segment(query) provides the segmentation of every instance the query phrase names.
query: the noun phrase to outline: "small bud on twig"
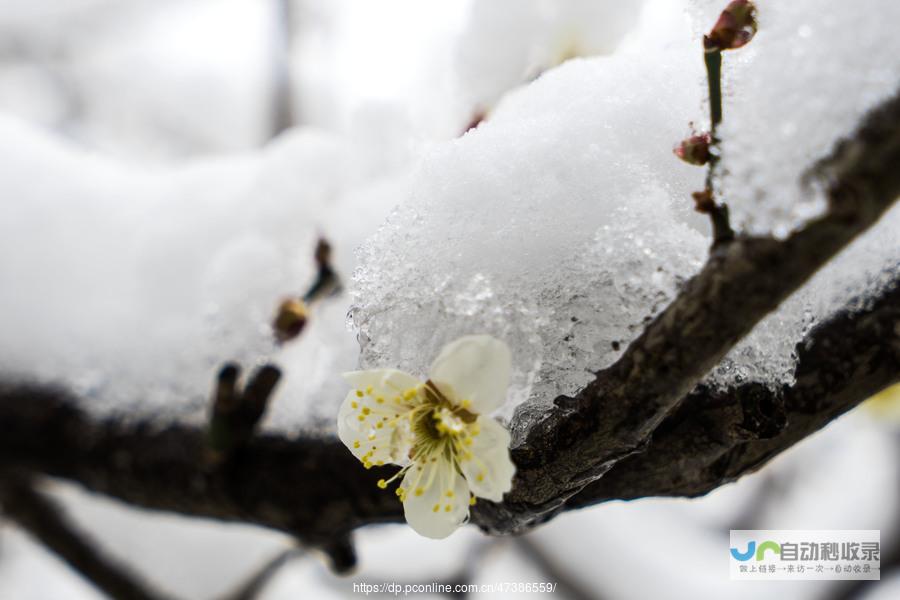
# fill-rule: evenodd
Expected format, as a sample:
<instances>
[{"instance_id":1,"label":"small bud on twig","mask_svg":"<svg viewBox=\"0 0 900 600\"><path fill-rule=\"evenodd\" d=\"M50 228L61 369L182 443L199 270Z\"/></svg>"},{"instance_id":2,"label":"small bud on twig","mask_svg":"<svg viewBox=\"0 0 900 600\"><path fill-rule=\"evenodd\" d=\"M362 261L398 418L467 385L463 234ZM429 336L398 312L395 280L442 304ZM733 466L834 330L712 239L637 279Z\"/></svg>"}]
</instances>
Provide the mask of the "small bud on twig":
<instances>
[{"instance_id":1,"label":"small bud on twig","mask_svg":"<svg viewBox=\"0 0 900 600\"><path fill-rule=\"evenodd\" d=\"M704 48L708 53L740 48L749 43L757 31L756 6L749 0L732 0L724 10L708 35L704 37Z\"/></svg>"},{"instance_id":2,"label":"small bud on twig","mask_svg":"<svg viewBox=\"0 0 900 600\"><path fill-rule=\"evenodd\" d=\"M238 380L241 370L236 364L228 363L219 372L214 390L208 433L208 452L207 459L211 466L219 465L231 454L246 444L262 417L272 393L281 376L280 370L272 365L265 365L256 370L243 390L239 389Z\"/></svg>"},{"instance_id":3,"label":"small bud on twig","mask_svg":"<svg viewBox=\"0 0 900 600\"><path fill-rule=\"evenodd\" d=\"M280 343L286 342L298 336L304 328L308 319L308 309L306 305L302 300L291 298L283 301L280 305L272 325L276 339Z\"/></svg>"},{"instance_id":4,"label":"small bud on twig","mask_svg":"<svg viewBox=\"0 0 900 600\"><path fill-rule=\"evenodd\" d=\"M713 213L716 207L712 191L708 188L702 191L692 193L692 196L695 202L695 208L697 212L704 214L709 214Z\"/></svg>"},{"instance_id":5,"label":"small bud on twig","mask_svg":"<svg viewBox=\"0 0 900 600\"><path fill-rule=\"evenodd\" d=\"M674 152L679 158L688 163L694 165L704 165L708 163L711 157L710 150L712 139L710 133L704 133L700 134L696 134L682 141L675 147Z\"/></svg>"},{"instance_id":6,"label":"small bud on twig","mask_svg":"<svg viewBox=\"0 0 900 600\"><path fill-rule=\"evenodd\" d=\"M693 193L692 196L695 202L695 208L698 212L710 215L713 229L713 247L729 242L734 239L734 232L730 225L729 213L727 205L723 204L717 204L714 199L714 194L712 189L708 187L702 191Z\"/></svg>"},{"instance_id":7,"label":"small bud on twig","mask_svg":"<svg viewBox=\"0 0 900 600\"><path fill-rule=\"evenodd\" d=\"M312 284L302 298L290 298L285 300L280 304L272 326L277 343L284 343L293 339L301 334L309 319L310 307L320 300L340 293L341 289L340 279L331 265L332 251L330 243L325 238L319 238L314 253L314 259L317 266L316 277Z\"/></svg>"}]
</instances>

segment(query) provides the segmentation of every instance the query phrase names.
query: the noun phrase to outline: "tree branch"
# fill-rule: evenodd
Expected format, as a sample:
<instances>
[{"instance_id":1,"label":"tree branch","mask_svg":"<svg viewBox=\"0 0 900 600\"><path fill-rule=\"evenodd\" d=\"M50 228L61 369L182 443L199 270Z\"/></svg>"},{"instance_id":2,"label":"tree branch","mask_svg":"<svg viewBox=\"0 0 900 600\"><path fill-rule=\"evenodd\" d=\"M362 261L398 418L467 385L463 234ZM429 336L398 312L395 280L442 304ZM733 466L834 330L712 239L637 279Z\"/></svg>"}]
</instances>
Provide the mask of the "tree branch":
<instances>
[{"instance_id":1,"label":"tree branch","mask_svg":"<svg viewBox=\"0 0 900 600\"><path fill-rule=\"evenodd\" d=\"M207 439L203 429L176 424L157 429L145 423L125 424L110 420L97 422L77 408L77 399L63 391L41 386L20 385L0 387L0 456L0 466L11 464L79 482L87 488L139 506L196 516L251 523L288 532L309 544L322 545L365 524L402 521L402 507L393 495L375 487L387 468L363 469L337 439L313 437L290 439L266 433L253 438L221 469L209 469L204 461ZM815 329L798 348L797 382L777 394L754 382L724 393L698 387L659 428L644 452L625 459L557 510L578 508L607 500L659 496L697 496L759 468L764 462L896 380L900 374L900 285L887 290L863 311L839 315ZM472 509L481 525L502 532L507 523L478 512L485 501Z\"/></svg>"},{"instance_id":2,"label":"tree branch","mask_svg":"<svg viewBox=\"0 0 900 600\"><path fill-rule=\"evenodd\" d=\"M706 266L628 348L621 358L574 398L560 397L551 411L541 408L538 421L511 452L519 470L512 491L501 505L482 501L473 508L473 521L491 533L509 533L525 529L563 510L618 497L700 494L755 469L776 454L897 379L898 341L897 287L888 289L865 310L837 317L822 325L802 344L796 383L778 395L751 383L725 395L695 386L739 339L886 210L900 193L900 97L890 100L866 119L859 131L814 169L828 184L830 207L826 214L784 240L745 236L715 247ZM22 384L0 386L0 465L14 465L79 482L87 488L144 507L265 526L291 533L303 542L327 549L338 565L351 564L349 535L357 526L402 520L402 505L375 484L390 468L363 469L335 438L256 435L235 450L226 463L213 467L202 459L209 448L205 430L183 425L157 426L93 420L77 408L78 399L63 390ZM533 406L524 406L512 424L523 423ZM644 471L646 479L630 477L629 467Z\"/></svg>"},{"instance_id":3,"label":"tree branch","mask_svg":"<svg viewBox=\"0 0 900 600\"><path fill-rule=\"evenodd\" d=\"M816 329L797 347L798 365L795 384L773 394L765 385L750 383L725 391L712 390L705 386L698 387L681 404L678 410L657 429L646 452L629 457L617 464L602 478L590 485L568 502L569 507L578 507L613 499L632 499L648 496L699 496L755 470L776 455L818 430L863 400L900 380L900 280L899 276L895 286L879 297L868 311L839 315Z\"/></svg>"},{"instance_id":4,"label":"tree branch","mask_svg":"<svg viewBox=\"0 0 900 600\"><path fill-rule=\"evenodd\" d=\"M0 503L5 514L14 520L33 536L55 553L90 582L113 598L121 600L161 600L163 596L151 591L149 587L132 574L122 565L117 564L93 547L64 517L55 503L35 488L30 478L19 473L4 472L0 484Z\"/></svg>"},{"instance_id":5,"label":"tree branch","mask_svg":"<svg viewBox=\"0 0 900 600\"><path fill-rule=\"evenodd\" d=\"M840 143L830 158L815 166L809 177L827 184L828 212L782 241L771 237L741 237L714 247L706 266L687 283L676 299L648 326L614 365L597 373L596 379L573 398L561 397L555 401L556 407L539 415L540 420L512 452L519 471L512 491L501 505L484 506L478 523L498 532L522 529L552 514L570 497L601 476L620 460L645 450L652 433L680 402L741 338L852 240L871 225L891 206L900 191L900 94L869 114L853 137Z\"/></svg>"},{"instance_id":6,"label":"tree branch","mask_svg":"<svg viewBox=\"0 0 900 600\"><path fill-rule=\"evenodd\" d=\"M78 399L61 389L27 384L0 388L0 466L12 465L79 482L87 488L142 507L230 521L241 521L285 531L308 545L332 547L335 539L364 524L402 520L403 510L396 497L376 487L382 469L365 470L336 438L304 437L293 439L271 434L257 434L220 467L210 468L206 459L208 447L207 433L199 427L177 424L159 427L146 423L125 424L114 420L97 421L77 408Z\"/></svg>"}]
</instances>

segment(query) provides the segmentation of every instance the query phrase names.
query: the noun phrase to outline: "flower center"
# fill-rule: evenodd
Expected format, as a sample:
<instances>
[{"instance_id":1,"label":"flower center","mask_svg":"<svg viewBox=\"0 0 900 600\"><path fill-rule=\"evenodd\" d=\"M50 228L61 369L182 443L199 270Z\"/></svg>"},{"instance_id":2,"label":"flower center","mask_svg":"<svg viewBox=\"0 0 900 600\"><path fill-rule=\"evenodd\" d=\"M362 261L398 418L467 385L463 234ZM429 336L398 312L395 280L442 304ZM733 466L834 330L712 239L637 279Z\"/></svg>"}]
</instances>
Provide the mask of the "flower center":
<instances>
[{"instance_id":1,"label":"flower center","mask_svg":"<svg viewBox=\"0 0 900 600\"><path fill-rule=\"evenodd\" d=\"M469 402L465 400L456 405L429 379L424 385L406 391L403 395L412 406L406 414L413 440L409 453L410 464L403 468L390 479L378 481L379 487L384 488L392 481L402 476L411 468L415 468L424 475L424 466L430 463L445 462L458 472L460 463L474 458L469 448L473 442L473 437L478 435L479 429L476 423L478 416L468 410ZM434 482L435 470L430 470L430 476L423 480L417 479L410 492L420 497L433 485L441 485L446 482ZM398 487L397 494L401 500L405 499L406 491ZM449 489L444 492L451 498L453 493ZM445 508L449 512L452 506L448 504ZM474 504L472 495L469 504ZM448 390L451 397L454 391Z\"/></svg>"},{"instance_id":2,"label":"flower center","mask_svg":"<svg viewBox=\"0 0 900 600\"><path fill-rule=\"evenodd\" d=\"M419 456L441 450L449 443L453 447L452 439L465 435L468 425L475 422L477 416L462 406L454 406L430 379L419 391L420 404L410 414L411 428L415 438L411 457Z\"/></svg>"}]
</instances>

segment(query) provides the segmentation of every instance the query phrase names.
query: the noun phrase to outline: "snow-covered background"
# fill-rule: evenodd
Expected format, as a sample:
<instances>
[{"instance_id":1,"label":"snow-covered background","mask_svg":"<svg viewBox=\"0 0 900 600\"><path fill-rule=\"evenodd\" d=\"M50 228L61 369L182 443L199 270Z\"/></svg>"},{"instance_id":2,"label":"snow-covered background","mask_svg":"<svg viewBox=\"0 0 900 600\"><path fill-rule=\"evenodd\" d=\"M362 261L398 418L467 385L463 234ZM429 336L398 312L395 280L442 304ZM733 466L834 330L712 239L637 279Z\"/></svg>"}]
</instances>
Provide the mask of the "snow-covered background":
<instances>
[{"instance_id":1,"label":"snow-covered background","mask_svg":"<svg viewBox=\"0 0 900 600\"><path fill-rule=\"evenodd\" d=\"M275 361L286 373L263 426L276 430L330 429L345 386L337 375L360 364L394 366L422 374L443 344L464 333L490 332L511 343L515 380L502 418L523 401L541 403L578 390L596 369L609 365L702 263L709 243L707 221L692 211L690 193L702 187L705 170L680 163L670 152L676 142L704 124L708 110L699 40L726 2L718 0L293 0L0 0L0 376L62 381L80 393L91 412L201 422L213 373L224 360ZM348 597L354 581L428 581L453 577L475 552L474 582L550 580L533 548L596 598L752 596L755 590L726 580L727 529L752 516L759 528L875 528L895 538L900 472L896 425L882 413L859 411L806 442L762 472L698 501L651 500L603 506L563 517L529 536L530 544L486 540L468 529L439 544L422 539L401 526L360 532L361 571L348 580L333 579L314 556L301 556L279 572L264 598ZM874 104L895 92L900 78L900 41L889 24L900 22L900 4L892 0L760 0L760 33L750 46L726 56L721 186L740 229L783 236L823 209L818 189L801 185L803 173ZM171 593L202 598L222 593L289 542L272 533L143 513L59 485L61 496L77 520ZM900 260L900 209L896 208L730 353L709 379L717 386L750 379L776 385L792 381L794 345L810 327L853 299L859 303L885 282L884 266ZM0 529L0 598L93 598L95 593L10 525ZM269 324L281 298L302 294L316 275L312 252L320 235L330 240L345 292L316 304L301 338L283 346L274 345ZM780 586L792 598L819 598L822 585ZM888 597L896 582L881 584L873 597ZM481 115L486 121L461 135Z\"/></svg>"}]
</instances>

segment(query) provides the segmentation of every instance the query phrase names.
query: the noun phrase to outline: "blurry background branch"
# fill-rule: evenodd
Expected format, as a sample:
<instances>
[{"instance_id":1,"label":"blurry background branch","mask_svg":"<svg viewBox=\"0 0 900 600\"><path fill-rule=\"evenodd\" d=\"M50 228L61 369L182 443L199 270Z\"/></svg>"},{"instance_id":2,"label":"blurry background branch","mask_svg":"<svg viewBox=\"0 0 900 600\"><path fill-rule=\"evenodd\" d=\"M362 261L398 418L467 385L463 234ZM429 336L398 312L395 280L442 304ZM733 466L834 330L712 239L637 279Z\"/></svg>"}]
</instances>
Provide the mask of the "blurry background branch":
<instances>
[{"instance_id":1,"label":"blurry background branch","mask_svg":"<svg viewBox=\"0 0 900 600\"><path fill-rule=\"evenodd\" d=\"M234 591L225 596L220 600L253 600L260 597L261 593L276 573L294 559L298 558L302 553L302 549L292 548L277 553L274 557L267 561L245 581L240 584Z\"/></svg>"},{"instance_id":2,"label":"blurry background branch","mask_svg":"<svg viewBox=\"0 0 900 600\"><path fill-rule=\"evenodd\" d=\"M276 0L275 21L275 35L273 64L272 108L271 137L274 137L297 124L295 103L292 96L291 77L290 73L291 65L291 53L293 46L294 20L294 12L291 0Z\"/></svg>"},{"instance_id":3,"label":"blurry background branch","mask_svg":"<svg viewBox=\"0 0 900 600\"><path fill-rule=\"evenodd\" d=\"M558 582L558 591L573 600L600 600L599 594L582 586L565 570L560 567L554 557L547 554L538 543L526 536L516 537L516 545L544 574L548 581Z\"/></svg>"},{"instance_id":4,"label":"blurry background branch","mask_svg":"<svg viewBox=\"0 0 900 600\"><path fill-rule=\"evenodd\" d=\"M160 600L165 597L153 591L128 570L124 565L119 564L93 546L84 533L77 530L68 522L59 506L38 489L30 476L15 471L0 471L0 505L4 514L13 520L90 581L110 596L122 600Z\"/></svg>"}]
</instances>

